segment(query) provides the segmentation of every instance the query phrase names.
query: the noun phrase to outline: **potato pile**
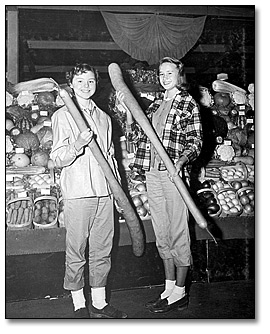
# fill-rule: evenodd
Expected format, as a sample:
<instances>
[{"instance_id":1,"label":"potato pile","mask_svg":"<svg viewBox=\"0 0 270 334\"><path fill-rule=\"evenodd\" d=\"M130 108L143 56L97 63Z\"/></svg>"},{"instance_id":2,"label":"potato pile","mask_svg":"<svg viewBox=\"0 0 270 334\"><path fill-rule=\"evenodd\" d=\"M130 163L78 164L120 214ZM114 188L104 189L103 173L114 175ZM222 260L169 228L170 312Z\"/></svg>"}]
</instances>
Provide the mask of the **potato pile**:
<instances>
[{"instance_id":1,"label":"potato pile","mask_svg":"<svg viewBox=\"0 0 270 334\"><path fill-rule=\"evenodd\" d=\"M224 180L228 181L239 180L245 179L246 177L245 171L243 166L239 165L234 166L236 167L229 167L231 166L225 167L223 167L219 170L221 170L221 176Z\"/></svg>"},{"instance_id":2,"label":"potato pile","mask_svg":"<svg viewBox=\"0 0 270 334\"><path fill-rule=\"evenodd\" d=\"M242 213L242 207L238 199L235 191L231 190L223 190L225 191L221 191L217 196L223 212L229 215L232 214L237 215Z\"/></svg>"},{"instance_id":3,"label":"potato pile","mask_svg":"<svg viewBox=\"0 0 270 334\"><path fill-rule=\"evenodd\" d=\"M58 208L57 207L57 203L55 199L51 199L45 198L47 199L40 199L34 203L34 216L33 220L35 224L45 225L53 223L57 217L57 212Z\"/></svg>"}]
</instances>

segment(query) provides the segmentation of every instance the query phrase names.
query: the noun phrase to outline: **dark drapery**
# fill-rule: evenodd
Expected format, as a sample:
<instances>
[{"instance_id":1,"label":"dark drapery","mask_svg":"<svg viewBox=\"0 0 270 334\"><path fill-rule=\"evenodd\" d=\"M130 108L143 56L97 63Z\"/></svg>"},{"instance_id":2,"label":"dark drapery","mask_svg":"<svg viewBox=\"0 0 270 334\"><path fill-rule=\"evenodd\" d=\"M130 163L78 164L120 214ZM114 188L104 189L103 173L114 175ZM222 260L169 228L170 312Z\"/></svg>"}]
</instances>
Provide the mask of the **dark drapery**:
<instances>
[{"instance_id":1,"label":"dark drapery","mask_svg":"<svg viewBox=\"0 0 270 334\"><path fill-rule=\"evenodd\" d=\"M169 56L181 59L195 44L199 38L203 30L206 16L194 18L179 17L155 14L118 14L106 12L102 12L105 21L112 38L119 47L133 58L143 61L147 61L150 65L158 62L162 57Z\"/></svg>"}]
</instances>

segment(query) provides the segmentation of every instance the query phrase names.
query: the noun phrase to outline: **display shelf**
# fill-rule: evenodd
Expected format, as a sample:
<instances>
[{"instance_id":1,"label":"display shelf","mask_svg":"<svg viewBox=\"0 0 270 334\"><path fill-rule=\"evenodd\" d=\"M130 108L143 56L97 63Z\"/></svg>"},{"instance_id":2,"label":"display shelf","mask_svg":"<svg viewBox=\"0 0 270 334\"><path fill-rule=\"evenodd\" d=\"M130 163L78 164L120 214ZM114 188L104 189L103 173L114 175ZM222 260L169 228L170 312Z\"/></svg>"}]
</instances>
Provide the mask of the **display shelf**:
<instances>
[{"instance_id":1,"label":"display shelf","mask_svg":"<svg viewBox=\"0 0 270 334\"><path fill-rule=\"evenodd\" d=\"M6 231L6 255L16 255L35 254L57 252L61 252L65 250L65 239L66 231L64 227L56 228L40 230L18 230ZM254 216L245 216L241 217L234 217L214 218L213 223L209 224L209 229L216 239L249 239L254 238L255 232L255 221ZM131 245L131 240L127 224L125 223L118 223L115 232L115 241L120 247L122 246ZM208 231L201 229L191 218L190 225L191 237L197 240L212 240L211 236L206 232ZM152 225L151 219L142 221L146 243L155 242L155 237Z\"/></svg>"}]
</instances>

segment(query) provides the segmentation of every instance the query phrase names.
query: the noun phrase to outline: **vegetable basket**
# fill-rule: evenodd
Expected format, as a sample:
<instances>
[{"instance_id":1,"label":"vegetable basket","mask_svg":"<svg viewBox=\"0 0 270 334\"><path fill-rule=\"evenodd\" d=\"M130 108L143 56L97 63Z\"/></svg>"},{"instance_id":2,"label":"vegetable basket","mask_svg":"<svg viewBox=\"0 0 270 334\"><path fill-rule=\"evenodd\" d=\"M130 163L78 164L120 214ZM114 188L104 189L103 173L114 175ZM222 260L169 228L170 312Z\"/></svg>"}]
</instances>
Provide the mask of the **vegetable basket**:
<instances>
[{"instance_id":1,"label":"vegetable basket","mask_svg":"<svg viewBox=\"0 0 270 334\"><path fill-rule=\"evenodd\" d=\"M37 229L46 229L59 227L57 226L58 220L58 202L56 197L47 195L42 196L38 197L34 200L34 215L33 220L34 228Z\"/></svg>"},{"instance_id":2,"label":"vegetable basket","mask_svg":"<svg viewBox=\"0 0 270 334\"><path fill-rule=\"evenodd\" d=\"M247 170L248 174L247 179L252 182L254 182L255 178L255 170L254 165L246 165Z\"/></svg>"},{"instance_id":3,"label":"vegetable basket","mask_svg":"<svg viewBox=\"0 0 270 334\"><path fill-rule=\"evenodd\" d=\"M229 189L224 188L226 189L222 189L217 193L217 197L220 205L222 209L221 216L221 217L232 216L238 216L242 214L243 210L243 209L239 201L236 190L231 188Z\"/></svg>"},{"instance_id":4,"label":"vegetable basket","mask_svg":"<svg viewBox=\"0 0 270 334\"><path fill-rule=\"evenodd\" d=\"M233 166L220 167L221 177L226 181L230 182L235 181L239 181L246 180L248 176L247 168L246 167L244 163L240 163L240 162Z\"/></svg>"},{"instance_id":5,"label":"vegetable basket","mask_svg":"<svg viewBox=\"0 0 270 334\"><path fill-rule=\"evenodd\" d=\"M251 210L250 206L249 206L250 210L247 209L247 205L251 205L250 204L251 200L249 197L248 193L251 192L254 194L254 189L253 187L249 186L245 187L243 187L237 190L237 196L240 202L243 209L243 215L247 216L254 215L254 206L252 210ZM246 204L245 202L241 202L241 198L242 196L246 196L244 197L249 199L246 199ZM254 200L254 195L253 196L253 202Z\"/></svg>"},{"instance_id":6,"label":"vegetable basket","mask_svg":"<svg viewBox=\"0 0 270 334\"><path fill-rule=\"evenodd\" d=\"M9 201L6 206L6 218L7 230L17 230L30 229L34 226L32 224L33 210L33 202L31 198L29 197L25 197L19 198L19 197Z\"/></svg>"},{"instance_id":7,"label":"vegetable basket","mask_svg":"<svg viewBox=\"0 0 270 334\"><path fill-rule=\"evenodd\" d=\"M221 176L221 172L220 172L219 168L213 167L202 167L200 171L200 175L199 179L201 183L202 182L206 180L210 180L211 179L215 181L219 180Z\"/></svg>"},{"instance_id":8,"label":"vegetable basket","mask_svg":"<svg viewBox=\"0 0 270 334\"><path fill-rule=\"evenodd\" d=\"M63 227L65 226L64 219L64 205L63 198L61 197L59 198L58 211L58 223L59 227Z\"/></svg>"},{"instance_id":9,"label":"vegetable basket","mask_svg":"<svg viewBox=\"0 0 270 334\"><path fill-rule=\"evenodd\" d=\"M208 216L213 217L217 217L221 214L222 210L217 198L216 193L213 189L209 188L205 188L203 189L199 189L197 192L197 193L199 200L199 205L202 206L202 209L207 211Z\"/></svg>"}]
</instances>

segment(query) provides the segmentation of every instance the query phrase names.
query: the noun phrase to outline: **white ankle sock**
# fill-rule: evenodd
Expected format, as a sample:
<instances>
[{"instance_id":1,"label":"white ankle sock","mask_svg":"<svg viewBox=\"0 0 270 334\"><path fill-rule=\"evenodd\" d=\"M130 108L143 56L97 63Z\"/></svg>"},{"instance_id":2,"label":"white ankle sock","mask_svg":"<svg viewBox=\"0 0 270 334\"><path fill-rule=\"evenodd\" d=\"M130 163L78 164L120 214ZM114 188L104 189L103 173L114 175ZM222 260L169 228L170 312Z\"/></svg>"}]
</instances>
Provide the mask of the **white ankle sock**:
<instances>
[{"instance_id":1,"label":"white ankle sock","mask_svg":"<svg viewBox=\"0 0 270 334\"><path fill-rule=\"evenodd\" d=\"M184 287L180 287L176 285L175 286L171 294L167 299L168 299L168 303L169 305L177 301L178 300L179 300L185 296L185 285Z\"/></svg>"},{"instance_id":2,"label":"white ankle sock","mask_svg":"<svg viewBox=\"0 0 270 334\"><path fill-rule=\"evenodd\" d=\"M165 299L165 298L169 297L173 290L176 282L174 279L174 281L170 280L165 280L165 289L163 293L161 295L161 299Z\"/></svg>"},{"instance_id":3,"label":"white ankle sock","mask_svg":"<svg viewBox=\"0 0 270 334\"><path fill-rule=\"evenodd\" d=\"M83 291L83 287L82 289L74 291L71 291L72 299L75 311L81 308L84 308L85 306L85 299Z\"/></svg>"},{"instance_id":4,"label":"white ankle sock","mask_svg":"<svg viewBox=\"0 0 270 334\"><path fill-rule=\"evenodd\" d=\"M105 287L100 287L98 288L91 288L92 305L96 308L100 309L104 308L107 304L105 296Z\"/></svg>"}]
</instances>

